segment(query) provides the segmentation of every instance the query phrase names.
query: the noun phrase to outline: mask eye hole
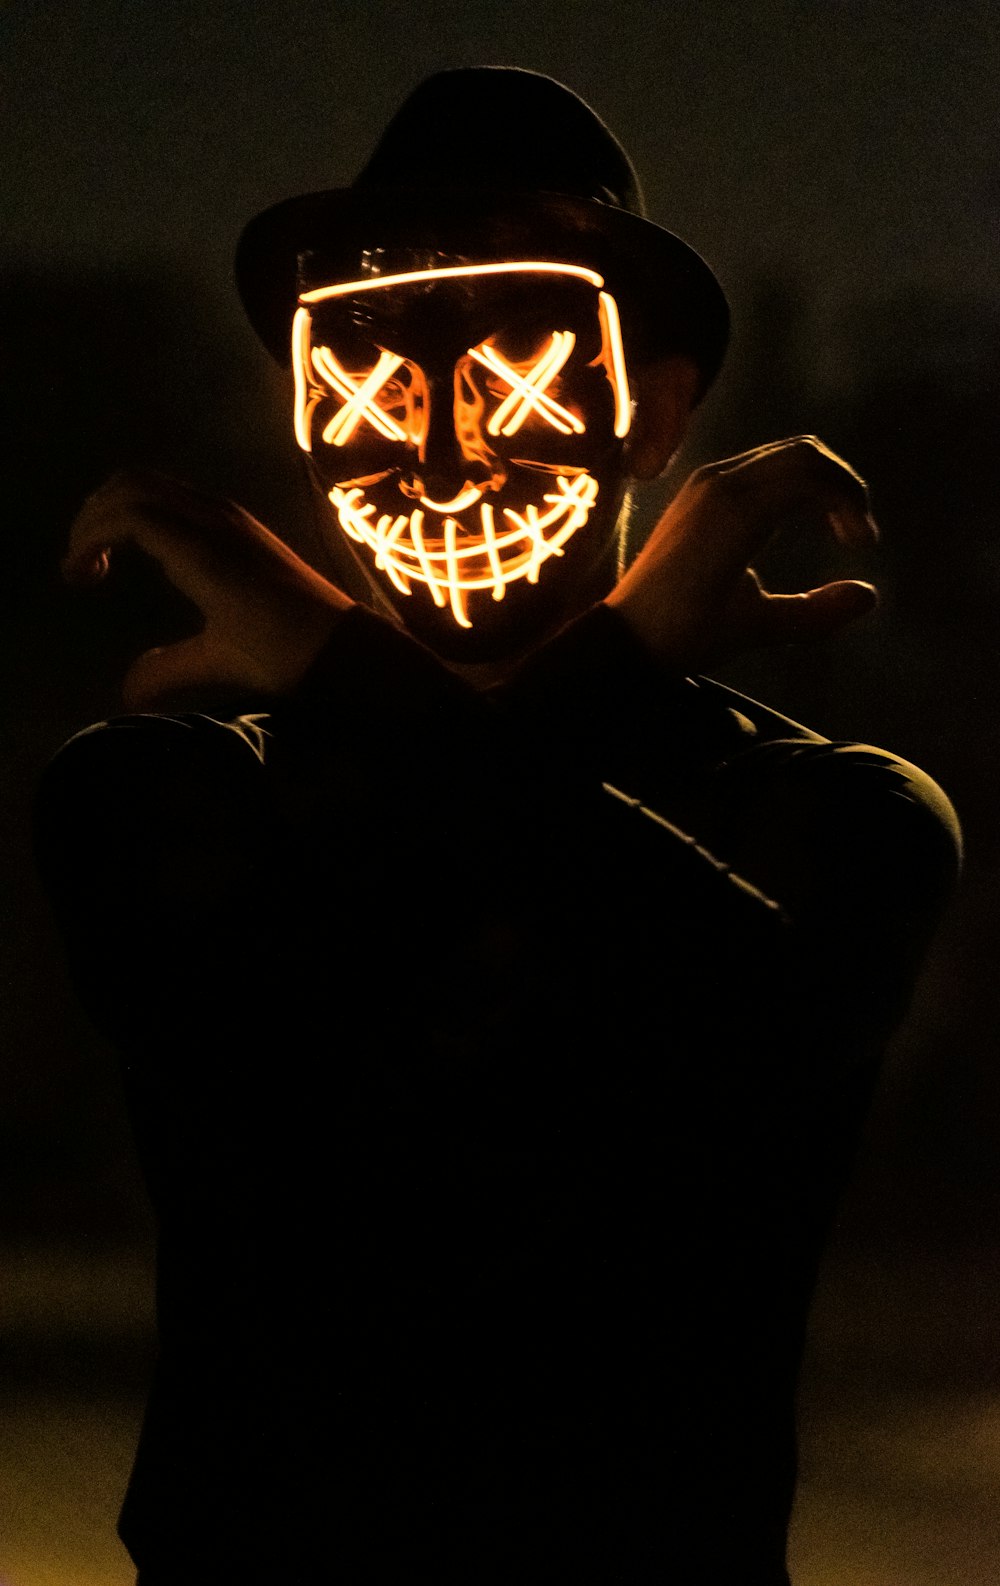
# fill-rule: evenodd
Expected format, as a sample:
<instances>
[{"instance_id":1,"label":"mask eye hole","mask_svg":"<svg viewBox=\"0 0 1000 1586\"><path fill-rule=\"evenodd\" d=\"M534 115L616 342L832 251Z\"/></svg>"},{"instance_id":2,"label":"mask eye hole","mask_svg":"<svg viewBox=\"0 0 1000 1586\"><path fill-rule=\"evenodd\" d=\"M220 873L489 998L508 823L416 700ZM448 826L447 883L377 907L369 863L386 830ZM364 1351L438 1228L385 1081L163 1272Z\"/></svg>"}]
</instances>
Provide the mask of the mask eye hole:
<instances>
[{"instance_id":1,"label":"mask eye hole","mask_svg":"<svg viewBox=\"0 0 1000 1586\"><path fill-rule=\"evenodd\" d=\"M559 389L556 382L575 345L576 337L572 331L552 332L539 354L527 363L513 363L499 353L491 340L469 350L469 356L488 371L486 385L491 394L503 396L486 425L490 435L514 435L530 417L540 417L561 434L583 434L586 427L580 418L556 401L552 392Z\"/></svg>"},{"instance_id":2,"label":"mask eye hole","mask_svg":"<svg viewBox=\"0 0 1000 1586\"><path fill-rule=\"evenodd\" d=\"M389 441L418 444L423 431L425 406L423 384L418 371L400 356L383 350L374 366L361 371L346 369L327 346L313 346L310 356L312 377L323 383L318 395L322 399L332 394L341 403L322 431L322 439L326 445L344 446L351 438L363 423Z\"/></svg>"}]
</instances>

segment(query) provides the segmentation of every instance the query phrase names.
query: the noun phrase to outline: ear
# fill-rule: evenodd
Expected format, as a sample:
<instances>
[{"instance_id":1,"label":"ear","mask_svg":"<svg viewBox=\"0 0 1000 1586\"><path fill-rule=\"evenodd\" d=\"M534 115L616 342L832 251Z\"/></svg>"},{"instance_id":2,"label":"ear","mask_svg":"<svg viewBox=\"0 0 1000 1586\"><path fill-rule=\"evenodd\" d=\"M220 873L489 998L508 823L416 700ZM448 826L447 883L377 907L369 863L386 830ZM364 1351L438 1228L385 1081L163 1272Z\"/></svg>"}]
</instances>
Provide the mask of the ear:
<instances>
[{"instance_id":1,"label":"ear","mask_svg":"<svg viewBox=\"0 0 1000 1586\"><path fill-rule=\"evenodd\" d=\"M635 405L627 452L627 466L631 477L641 480L653 479L664 471L684 436L697 398L701 380L700 371L692 359L683 355L674 355L629 371L629 385Z\"/></svg>"}]
</instances>

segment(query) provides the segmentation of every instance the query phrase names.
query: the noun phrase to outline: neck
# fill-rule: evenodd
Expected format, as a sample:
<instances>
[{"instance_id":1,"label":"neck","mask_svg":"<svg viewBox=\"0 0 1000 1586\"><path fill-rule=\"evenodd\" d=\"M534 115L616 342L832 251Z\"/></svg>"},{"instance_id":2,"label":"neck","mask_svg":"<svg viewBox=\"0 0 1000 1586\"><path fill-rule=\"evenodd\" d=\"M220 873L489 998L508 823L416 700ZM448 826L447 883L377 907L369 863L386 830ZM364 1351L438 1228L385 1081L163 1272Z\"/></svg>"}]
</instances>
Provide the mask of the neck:
<instances>
[{"instance_id":1,"label":"neck","mask_svg":"<svg viewBox=\"0 0 1000 1586\"><path fill-rule=\"evenodd\" d=\"M439 657L442 664L477 690L484 690L503 682L533 653L548 643L564 628L611 592L619 578L619 545L615 542L608 547L607 554L593 572L585 587L574 592L576 597L547 631L532 640L531 644L494 660L479 662L465 662Z\"/></svg>"}]
</instances>

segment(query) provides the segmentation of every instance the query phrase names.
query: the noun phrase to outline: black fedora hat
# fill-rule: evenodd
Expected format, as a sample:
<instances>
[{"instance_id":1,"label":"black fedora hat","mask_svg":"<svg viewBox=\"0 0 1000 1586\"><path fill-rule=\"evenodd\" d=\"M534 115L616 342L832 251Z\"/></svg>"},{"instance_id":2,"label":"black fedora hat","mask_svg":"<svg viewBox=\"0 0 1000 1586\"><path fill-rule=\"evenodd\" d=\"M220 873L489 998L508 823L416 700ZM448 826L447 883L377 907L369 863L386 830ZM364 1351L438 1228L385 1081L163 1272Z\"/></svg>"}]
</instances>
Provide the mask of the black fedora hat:
<instances>
[{"instance_id":1,"label":"black fedora hat","mask_svg":"<svg viewBox=\"0 0 1000 1586\"><path fill-rule=\"evenodd\" d=\"M639 183L627 154L598 116L574 92L546 76L514 68L484 67L440 72L419 85L391 120L368 163L351 187L317 192L285 200L255 217L243 231L236 254L236 283L252 326L274 358L287 365L302 259L314 255L331 281L352 279L366 250L401 248L460 256L472 262L530 259L582 263L600 272L620 304L625 335L634 356L650 359L669 351L690 354L700 366L703 392L719 370L728 340L729 312L723 291L705 261L681 239L646 218Z\"/></svg>"}]
</instances>

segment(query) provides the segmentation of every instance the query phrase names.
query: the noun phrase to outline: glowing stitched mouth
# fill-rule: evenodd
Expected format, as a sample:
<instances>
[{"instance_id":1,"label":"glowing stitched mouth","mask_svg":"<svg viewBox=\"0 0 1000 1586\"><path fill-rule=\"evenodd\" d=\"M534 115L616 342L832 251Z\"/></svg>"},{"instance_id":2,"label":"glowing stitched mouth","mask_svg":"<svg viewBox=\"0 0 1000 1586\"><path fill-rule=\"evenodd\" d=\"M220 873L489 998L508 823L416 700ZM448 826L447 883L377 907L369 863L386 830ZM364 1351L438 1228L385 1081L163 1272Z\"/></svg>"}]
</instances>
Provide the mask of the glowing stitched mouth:
<instances>
[{"instance_id":1,"label":"glowing stitched mouth","mask_svg":"<svg viewBox=\"0 0 1000 1586\"><path fill-rule=\"evenodd\" d=\"M413 581L427 585L437 607L450 605L453 618L460 627L472 628L465 606L468 591L490 589L494 600L503 600L507 584L522 578L536 584L541 566L549 557L560 556L567 541L586 521L598 496L598 483L585 473L570 479L558 474L553 492L542 497L549 510L542 512L530 503L521 514L508 506L501 510L505 523L498 531L492 504L478 504L479 524L474 532L450 514L444 518L442 538L424 536L424 513L419 507L404 515L377 514L375 505L364 502L363 489L334 487L328 494L342 528L351 539L366 545L374 554L376 568L385 573L400 593L410 595Z\"/></svg>"}]
</instances>

